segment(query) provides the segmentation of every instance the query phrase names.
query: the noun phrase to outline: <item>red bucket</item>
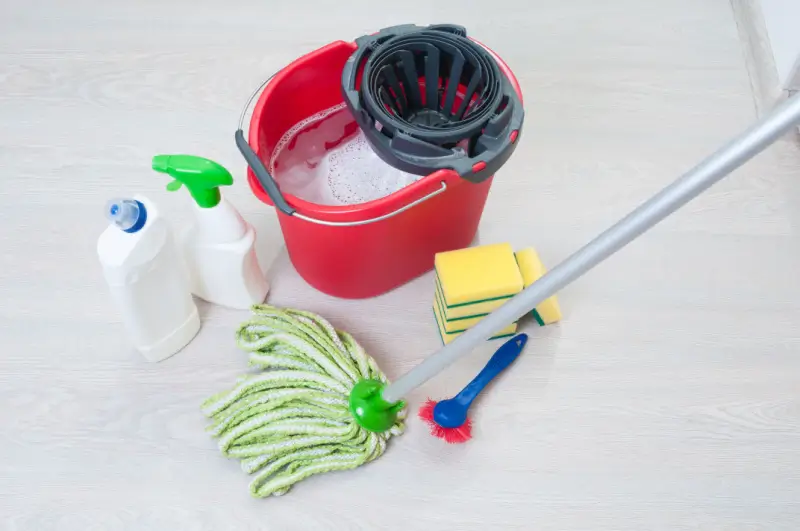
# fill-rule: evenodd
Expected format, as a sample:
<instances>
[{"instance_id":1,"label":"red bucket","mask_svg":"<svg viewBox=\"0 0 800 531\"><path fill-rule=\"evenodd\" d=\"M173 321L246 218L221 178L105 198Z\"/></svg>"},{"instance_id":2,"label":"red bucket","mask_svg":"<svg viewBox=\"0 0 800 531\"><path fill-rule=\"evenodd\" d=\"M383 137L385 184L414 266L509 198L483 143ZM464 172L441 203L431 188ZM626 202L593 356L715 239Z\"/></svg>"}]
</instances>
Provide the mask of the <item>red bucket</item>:
<instances>
[{"instance_id":1,"label":"red bucket","mask_svg":"<svg viewBox=\"0 0 800 531\"><path fill-rule=\"evenodd\" d=\"M480 182L470 182L451 169L438 170L381 199L353 205L335 206L314 204L281 192L272 179L258 179L252 168L267 171L277 144L290 128L312 116L343 103L341 80L344 65L357 48L356 43L337 41L297 59L269 79L255 106L250 122L248 146L240 129L237 133L237 144L248 162L248 182L254 194L264 203L275 206L290 259L298 272L312 287L332 296L355 299L381 295L431 270L436 253L468 247L474 239L489 191L493 175ZM508 66L487 48L522 100L519 84Z\"/></svg>"}]
</instances>

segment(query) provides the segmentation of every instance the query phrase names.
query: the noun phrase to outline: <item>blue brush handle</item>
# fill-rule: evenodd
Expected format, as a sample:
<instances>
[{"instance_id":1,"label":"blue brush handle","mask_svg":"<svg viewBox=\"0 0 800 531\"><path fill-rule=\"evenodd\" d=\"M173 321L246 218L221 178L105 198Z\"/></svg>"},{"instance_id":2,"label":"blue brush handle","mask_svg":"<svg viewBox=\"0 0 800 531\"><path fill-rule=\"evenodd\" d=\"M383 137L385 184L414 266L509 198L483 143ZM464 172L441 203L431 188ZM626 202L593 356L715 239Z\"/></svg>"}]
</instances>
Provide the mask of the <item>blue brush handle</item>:
<instances>
[{"instance_id":1,"label":"blue brush handle","mask_svg":"<svg viewBox=\"0 0 800 531\"><path fill-rule=\"evenodd\" d=\"M453 399L466 409L491 380L510 365L519 355L524 347L528 338L527 334L522 333L512 338L502 345L491 358L484 369Z\"/></svg>"}]
</instances>

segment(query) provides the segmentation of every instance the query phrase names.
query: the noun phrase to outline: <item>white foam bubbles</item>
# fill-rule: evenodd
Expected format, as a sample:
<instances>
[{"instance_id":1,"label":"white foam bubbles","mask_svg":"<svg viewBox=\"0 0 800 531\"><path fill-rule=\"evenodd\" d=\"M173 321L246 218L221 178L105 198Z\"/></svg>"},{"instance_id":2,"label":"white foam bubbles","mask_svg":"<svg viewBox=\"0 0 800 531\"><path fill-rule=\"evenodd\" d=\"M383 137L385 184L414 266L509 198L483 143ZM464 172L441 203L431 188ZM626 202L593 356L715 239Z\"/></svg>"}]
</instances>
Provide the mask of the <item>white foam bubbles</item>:
<instances>
[{"instance_id":1,"label":"white foam bubbles","mask_svg":"<svg viewBox=\"0 0 800 531\"><path fill-rule=\"evenodd\" d=\"M402 172L382 160L373 150L347 108L342 104L316 114L293 126L279 141L270 160L269 169L283 192L313 203L327 205L348 205L361 203L385 197L424 177Z\"/></svg>"}]
</instances>

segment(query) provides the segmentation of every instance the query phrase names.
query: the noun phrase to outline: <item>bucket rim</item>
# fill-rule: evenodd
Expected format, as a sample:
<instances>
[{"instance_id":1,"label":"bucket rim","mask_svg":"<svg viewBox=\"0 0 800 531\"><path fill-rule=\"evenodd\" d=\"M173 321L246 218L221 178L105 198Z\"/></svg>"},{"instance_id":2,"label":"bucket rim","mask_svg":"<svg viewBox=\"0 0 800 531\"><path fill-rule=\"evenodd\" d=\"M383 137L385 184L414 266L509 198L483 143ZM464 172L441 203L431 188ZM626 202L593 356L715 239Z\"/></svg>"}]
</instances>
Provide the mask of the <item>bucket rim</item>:
<instances>
[{"instance_id":1,"label":"bucket rim","mask_svg":"<svg viewBox=\"0 0 800 531\"><path fill-rule=\"evenodd\" d=\"M443 169L429 174L402 188L384 197L365 202L348 205L324 205L307 201L289 193L281 192L285 200L298 214L327 221L360 221L384 215L402 208L432 192L442 184L450 188L455 186L473 184L463 179L455 170ZM266 85L257 100L250 118L248 133L248 142L260 157L258 150L264 108L275 87L296 70L330 52L347 48L353 52L358 48L354 41L337 40L301 56L280 69ZM493 50L473 37L468 37L487 51L497 63L501 71L510 81L522 104L524 105L521 87L511 68ZM252 169L247 165L247 180L252 192L260 201L274 207L275 205L256 177ZM287 215L279 210L275 208L279 215Z\"/></svg>"}]
</instances>

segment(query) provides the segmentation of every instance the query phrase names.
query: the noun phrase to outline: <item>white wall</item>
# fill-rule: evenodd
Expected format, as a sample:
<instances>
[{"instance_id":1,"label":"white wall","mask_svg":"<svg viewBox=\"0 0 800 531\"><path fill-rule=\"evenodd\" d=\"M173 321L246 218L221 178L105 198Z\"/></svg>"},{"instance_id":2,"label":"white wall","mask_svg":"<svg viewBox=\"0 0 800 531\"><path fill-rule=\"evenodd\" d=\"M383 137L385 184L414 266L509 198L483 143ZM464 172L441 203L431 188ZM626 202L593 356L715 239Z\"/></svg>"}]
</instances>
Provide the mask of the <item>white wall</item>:
<instances>
[{"instance_id":1,"label":"white wall","mask_svg":"<svg viewBox=\"0 0 800 531\"><path fill-rule=\"evenodd\" d=\"M761 0L761 8L775 62L780 84L783 89L800 90L800 0Z\"/></svg>"}]
</instances>

